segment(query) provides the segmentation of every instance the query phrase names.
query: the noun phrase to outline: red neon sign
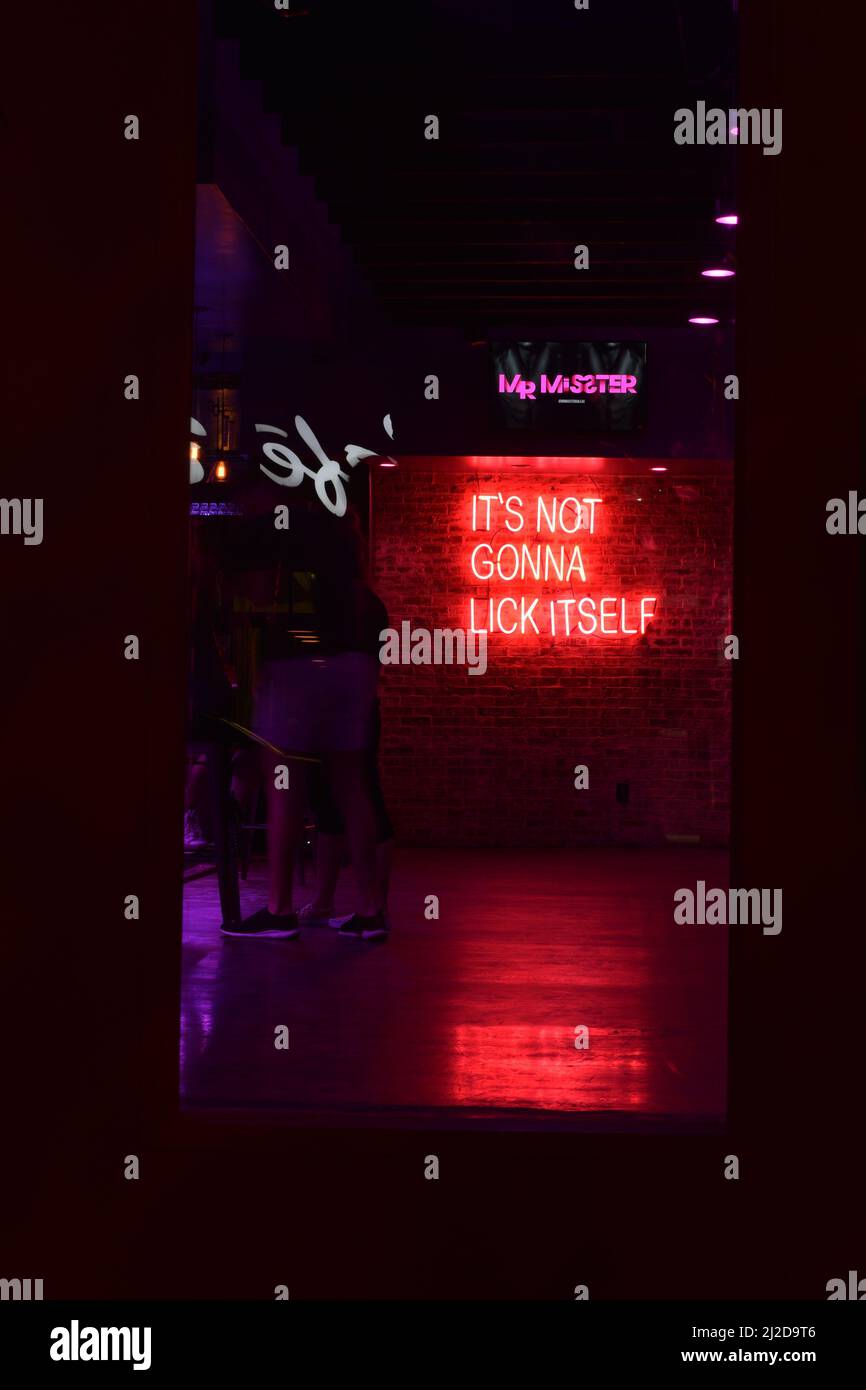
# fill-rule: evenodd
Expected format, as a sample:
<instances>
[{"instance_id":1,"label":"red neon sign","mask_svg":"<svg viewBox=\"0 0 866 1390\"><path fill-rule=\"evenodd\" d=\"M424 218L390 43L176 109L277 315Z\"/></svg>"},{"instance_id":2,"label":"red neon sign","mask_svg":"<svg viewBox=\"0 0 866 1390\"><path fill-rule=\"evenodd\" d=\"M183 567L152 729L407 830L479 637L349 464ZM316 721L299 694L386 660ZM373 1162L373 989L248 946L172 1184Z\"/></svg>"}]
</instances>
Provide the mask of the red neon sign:
<instances>
[{"instance_id":1,"label":"red neon sign","mask_svg":"<svg viewBox=\"0 0 866 1390\"><path fill-rule=\"evenodd\" d=\"M485 597L470 596L468 630L558 637L581 636L642 636L654 617L658 600L655 595L594 594L580 591L590 582L586 562L594 558L592 541L587 548L587 538L595 536L604 501L599 497L540 495L529 499L520 494L472 493L470 497L470 527L473 542L469 554L469 572L476 585L487 587ZM566 590L565 594L555 592L557 585Z\"/></svg>"}]
</instances>

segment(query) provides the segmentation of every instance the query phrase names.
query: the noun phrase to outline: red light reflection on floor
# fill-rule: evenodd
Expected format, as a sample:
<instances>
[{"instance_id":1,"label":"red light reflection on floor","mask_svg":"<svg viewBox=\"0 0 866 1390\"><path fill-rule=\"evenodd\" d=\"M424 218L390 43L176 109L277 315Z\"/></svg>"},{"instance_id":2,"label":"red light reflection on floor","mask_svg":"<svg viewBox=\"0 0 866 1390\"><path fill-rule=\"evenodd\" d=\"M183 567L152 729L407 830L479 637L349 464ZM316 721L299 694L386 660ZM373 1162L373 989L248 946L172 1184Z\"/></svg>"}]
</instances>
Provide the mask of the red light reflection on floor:
<instances>
[{"instance_id":1,"label":"red light reflection on floor","mask_svg":"<svg viewBox=\"0 0 866 1390\"><path fill-rule=\"evenodd\" d=\"M651 1108L647 1077L650 1067L648 1056L633 1049L641 1044L603 1028L591 1028L588 1049L576 1050L573 1029L552 1026L504 1025L483 1027L457 1026L452 1034L452 1104L468 1106L497 1106L565 1111L578 1109Z\"/></svg>"},{"instance_id":2,"label":"red light reflection on floor","mask_svg":"<svg viewBox=\"0 0 866 1390\"><path fill-rule=\"evenodd\" d=\"M396 858L390 909L394 925L391 940L379 946L339 940L329 929L306 930L295 943L241 942L220 938L216 884L211 878L189 883L185 897L182 1062L183 1098L196 1105L282 1106L310 1111L489 1110L553 1116L601 1113L717 1119L724 1115L726 1078L727 942L723 929L677 926L673 920L673 891L698 879L727 886L727 856L720 852L671 850L493 851L401 850ZM266 900L266 870L255 863L242 892L247 912ZM275 1052L271 1021L288 1023L291 1051ZM427 893L440 894L440 919L427 921L422 910ZM589 1028L589 1048L574 1048L577 1026Z\"/></svg>"}]
</instances>

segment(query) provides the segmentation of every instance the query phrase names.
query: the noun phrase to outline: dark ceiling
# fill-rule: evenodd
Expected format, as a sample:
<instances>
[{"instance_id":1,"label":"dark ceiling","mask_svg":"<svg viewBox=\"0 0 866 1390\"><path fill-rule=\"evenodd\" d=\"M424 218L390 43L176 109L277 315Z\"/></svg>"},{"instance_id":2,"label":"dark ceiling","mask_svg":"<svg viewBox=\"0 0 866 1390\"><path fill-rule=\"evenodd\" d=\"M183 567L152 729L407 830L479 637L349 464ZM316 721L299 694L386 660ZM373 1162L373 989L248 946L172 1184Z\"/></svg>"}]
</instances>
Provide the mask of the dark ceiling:
<instances>
[{"instance_id":1,"label":"dark ceiling","mask_svg":"<svg viewBox=\"0 0 866 1390\"><path fill-rule=\"evenodd\" d=\"M226 0L218 5L217 32L241 38L242 73L264 82L265 105L282 116L283 130L383 307L397 324L447 324L481 338L496 327L682 325L694 312L732 319L732 283L703 281L700 270L732 253L735 233L714 223L716 213L731 210L735 149L675 145L674 110L701 100L724 107L736 105L736 27L733 0L593 0L584 12L567 0L520 4L507 0L327 4L312 0L279 13L269 0ZM424 118L435 113L441 123L439 140L424 139ZM590 269L574 269L574 246L589 247Z\"/></svg>"}]
</instances>

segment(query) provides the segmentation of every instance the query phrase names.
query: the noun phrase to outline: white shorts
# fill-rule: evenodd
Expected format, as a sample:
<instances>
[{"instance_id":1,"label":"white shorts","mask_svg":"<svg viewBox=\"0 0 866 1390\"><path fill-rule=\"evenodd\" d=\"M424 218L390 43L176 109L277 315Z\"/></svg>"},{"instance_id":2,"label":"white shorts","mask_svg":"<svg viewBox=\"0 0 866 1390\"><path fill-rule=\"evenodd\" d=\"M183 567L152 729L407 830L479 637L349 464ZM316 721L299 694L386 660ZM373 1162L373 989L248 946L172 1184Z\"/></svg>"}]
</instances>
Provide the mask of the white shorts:
<instances>
[{"instance_id":1,"label":"white shorts","mask_svg":"<svg viewBox=\"0 0 866 1390\"><path fill-rule=\"evenodd\" d=\"M301 657L265 662L256 694L253 731L286 753L324 754L329 752L358 751L368 748L373 738L379 664L377 656L360 652L347 652L329 656Z\"/></svg>"}]
</instances>

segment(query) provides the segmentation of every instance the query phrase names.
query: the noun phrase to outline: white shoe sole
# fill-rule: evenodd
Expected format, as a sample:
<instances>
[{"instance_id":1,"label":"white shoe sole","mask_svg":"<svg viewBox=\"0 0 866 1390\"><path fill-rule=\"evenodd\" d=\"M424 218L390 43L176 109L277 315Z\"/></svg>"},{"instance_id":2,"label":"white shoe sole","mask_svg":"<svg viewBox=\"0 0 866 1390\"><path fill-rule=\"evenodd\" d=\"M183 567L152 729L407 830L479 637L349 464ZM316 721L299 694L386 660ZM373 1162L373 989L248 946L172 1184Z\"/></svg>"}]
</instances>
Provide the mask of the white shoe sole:
<instances>
[{"instance_id":1,"label":"white shoe sole","mask_svg":"<svg viewBox=\"0 0 866 1390\"><path fill-rule=\"evenodd\" d=\"M340 939L370 941L386 939L389 935L388 930L379 930L375 931L358 933L339 932Z\"/></svg>"},{"instance_id":2,"label":"white shoe sole","mask_svg":"<svg viewBox=\"0 0 866 1390\"><path fill-rule=\"evenodd\" d=\"M339 930L344 923L348 922L351 918L352 914L348 914L343 916L330 918L328 924L332 929ZM390 919L386 918L386 923L382 934L387 935L390 933Z\"/></svg>"},{"instance_id":3,"label":"white shoe sole","mask_svg":"<svg viewBox=\"0 0 866 1390\"><path fill-rule=\"evenodd\" d=\"M276 929L270 929L254 932L234 931L221 926L220 933L225 936L229 936L240 939L294 939L300 935L300 929L296 928L288 931Z\"/></svg>"}]
</instances>

